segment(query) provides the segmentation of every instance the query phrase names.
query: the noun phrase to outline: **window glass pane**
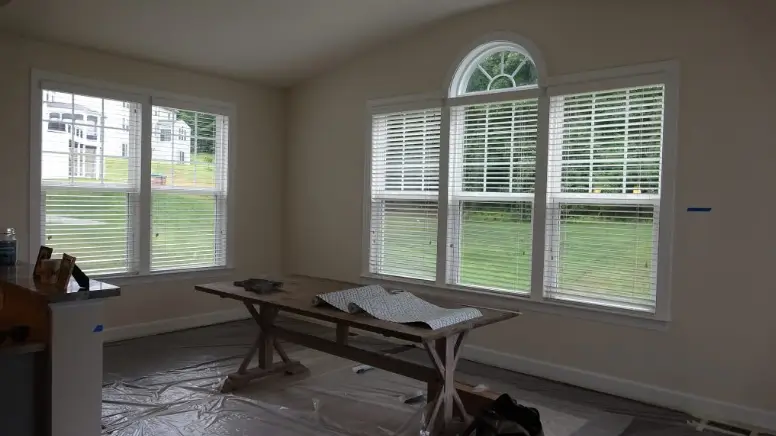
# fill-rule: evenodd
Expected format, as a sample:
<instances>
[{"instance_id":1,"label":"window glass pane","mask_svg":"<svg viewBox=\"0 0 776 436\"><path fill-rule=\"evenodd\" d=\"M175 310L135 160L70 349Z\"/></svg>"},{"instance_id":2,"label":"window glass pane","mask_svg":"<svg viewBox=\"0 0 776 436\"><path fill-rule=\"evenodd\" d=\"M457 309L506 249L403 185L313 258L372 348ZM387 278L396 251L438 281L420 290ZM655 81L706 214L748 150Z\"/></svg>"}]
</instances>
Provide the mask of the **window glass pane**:
<instances>
[{"instance_id":1,"label":"window glass pane","mask_svg":"<svg viewBox=\"0 0 776 436\"><path fill-rule=\"evenodd\" d=\"M654 288L656 277L653 258L657 240L654 231L654 207L649 205L600 205L566 204L560 206L558 281L558 296L562 298L597 298L616 303L650 304L654 299Z\"/></svg>"},{"instance_id":2,"label":"window glass pane","mask_svg":"<svg viewBox=\"0 0 776 436\"><path fill-rule=\"evenodd\" d=\"M380 203L374 210L372 218L372 242L373 250L371 262L376 268L373 272L388 275L431 280L435 278L436 265L437 213L437 202L407 201L391 200Z\"/></svg>"},{"instance_id":3,"label":"window glass pane","mask_svg":"<svg viewBox=\"0 0 776 436\"><path fill-rule=\"evenodd\" d=\"M388 117L377 126L374 133L375 139L379 137L381 158L380 166L374 169L386 177L384 189L388 191L438 191L439 178L439 140L440 114L422 111L392 115Z\"/></svg>"},{"instance_id":4,"label":"window glass pane","mask_svg":"<svg viewBox=\"0 0 776 436\"><path fill-rule=\"evenodd\" d=\"M458 245L460 266L452 265L453 273L459 277L458 283L462 285L525 293L529 292L531 279L532 209L532 202L478 202L468 201L462 203L460 214L461 233Z\"/></svg>"},{"instance_id":5,"label":"window glass pane","mask_svg":"<svg viewBox=\"0 0 776 436\"><path fill-rule=\"evenodd\" d=\"M86 96L44 90L43 94L42 111L45 114L61 116L61 121L55 118L41 121L42 181L73 184L84 183L95 183L138 187L139 183L140 116L138 104ZM132 157L131 166L127 159L116 160L115 157ZM124 153L125 149L133 153Z\"/></svg>"},{"instance_id":6,"label":"window glass pane","mask_svg":"<svg viewBox=\"0 0 776 436\"><path fill-rule=\"evenodd\" d=\"M642 87L553 98L556 120L563 125L557 132L556 142L560 140L562 164L561 186L562 192L590 193L596 194L627 193L658 194L659 186L663 120L663 86L658 86Z\"/></svg>"},{"instance_id":7,"label":"window glass pane","mask_svg":"<svg viewBox=\"0 0 776 436\"><path fill-rule=\"evenodd\" d=\"M509 49L486 55L477 61L469 73L469 76L464 78L467 93L494 91L517 88L525 86L536 86L538 79L538 74L532 60L523 54L513 50Z\"/></svg>"},{"instance_id":8,"label":"window glass pane","mask_svg":"<svg viewBox=\"0 0 776 436\"><path fill-rule=\"evenodd\" d=\"M508 193L533 193L534 188L538 111L538 100L532 99L523 101L469 106L455 109L456 114L453 121L451 143L460 150L453 153L453 158L456 162L454 176L460 171L462 180L453 179L453 189L469 192Z\"/></svg>"},{"instance_id":9,"label":"window glass pane","mask_svg":"<svg viewBox=\"0 0 776 436\"><path fill-rule=\"evenodd\" d=\"M155 187L170 187L220 189L224 188L226 183L226 150L228 146L228 117L171 108L154 107L159 113L158 117L165 120L158 122L156 128L158 133L155 137L152 153L152 182ZM173 120L166 120L167 115L173 116Z\"/></svg>"},{"instance_id":10,"label":"window glass pane","mask_svg":"<svg viewBox=\"0 0 776 436\"><path fill-rule=\"evenodd\" d=\"M162 270L222 266L226 266L226 237L224 224L225 216L224 206L220 204L215 195L194 195L155 191L152 197L152 270Z\"/></svg>"},{"instance_id":11,"label":"window glass pane","mask_svg":"<svg viewBox=\"0 0 776 436\"><path fill-rule=\"evenodd\" d=\"M55 257L61 257L62 252L75 256L77 265L88 274L103 274L129 271L129 263L127 245L130 232L128 209L128 194L115 192L99 192L77 189L50 189L43 192L44 198L43 212L45 219L43 244L54 249Z\"/></svg>"}]
</instances>

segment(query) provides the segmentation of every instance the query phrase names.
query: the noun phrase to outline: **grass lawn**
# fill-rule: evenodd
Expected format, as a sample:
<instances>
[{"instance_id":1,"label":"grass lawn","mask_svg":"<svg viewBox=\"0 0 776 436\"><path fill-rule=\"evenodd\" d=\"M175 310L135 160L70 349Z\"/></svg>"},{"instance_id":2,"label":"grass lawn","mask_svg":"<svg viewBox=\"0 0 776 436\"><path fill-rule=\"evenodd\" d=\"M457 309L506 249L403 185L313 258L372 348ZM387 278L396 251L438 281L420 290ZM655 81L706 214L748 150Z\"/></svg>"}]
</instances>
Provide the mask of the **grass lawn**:
<instances>
[{"instance_id":1,"label":"grass lawn","mask_svg":"<svg viewBox=\"0 0 776 436\"><path fill-rule=\"evenodd\" d=\"M101 192L85 194L76 190L54 190L46 193L46 227L45 244L54 248L56 253L67 253L76 256L79 266L88 273L107 273L128 271L126 254L129 226L127 222L128 196L122 193ZM170 193L153 193L152 201L152 269L171 269L182 266L212 266L215 261L213 253L215 234L215 200L213 196Z\"/></svg>"},{"instance_id":2,"label":"grass lawn","mask_svg":"<svg viewBox=\"0 0 776 436\"><path fill-rule=\"evenodd\" d=\"M608 222L565 222L561 224L561 242L558 279L560 288L568 292L599 292L612 296L650 298L652 268L652 227L650 223ZM460 284L499 289L514 292L528 292L530 288L531 262L531 226L530 222L490 221L484 222L476 216L467 215L462 222ZM436 254L436 222L430 218L412 217L415 234L411 237L406 237L407 216L400 219L388 216L385 230L384 263L386 274L404 275L433 280ZM417 262L408 264L406 260L409 253Z\"/></svg>"},{"instance_id":3,"label":"grass lawn","mask_svg":"<svg viewBox=\"0 0 776 436\"><path fill-rule=\"evenodd\" d=\"M166 184L169 186L186 187L202 187L215 188L215 165L212 161L212 155L200 154L196 156L192 156L193 161L190 163L174 163L167 161L152 161L151 173L155 175L162 175L166 176ZM128 171L128 159L116 157L105 157L105 182L126 182Z\"/></svg>"},{"instance_id":4,"label":"grass lawn","mask_svg":"<svg viewBox=\"0 0 776 436\"><path fill-rule=\"evenodd\" d=\"M85 192L71 189L48 190L45 201L46 221L45 244L54 248L56 253L67 253L76 256L79 266L88 273L110 273L127 271L132 266L127 264L127 242L131 226L127 219L131 197L123 193L103 192ZM181 267L213 266L215 262L214 254L216 202L214 196L161 192L155 191L152 195L152 270L173 269ZM199 154L190 164L152 161L152 174L167 175L166 186L215 188L214 166L211 155ZM105 157L105 183L126 183L128 175L128 159L119 157ZM95 179L83 179L93 183Z\"/></svg>"}]
</instances>

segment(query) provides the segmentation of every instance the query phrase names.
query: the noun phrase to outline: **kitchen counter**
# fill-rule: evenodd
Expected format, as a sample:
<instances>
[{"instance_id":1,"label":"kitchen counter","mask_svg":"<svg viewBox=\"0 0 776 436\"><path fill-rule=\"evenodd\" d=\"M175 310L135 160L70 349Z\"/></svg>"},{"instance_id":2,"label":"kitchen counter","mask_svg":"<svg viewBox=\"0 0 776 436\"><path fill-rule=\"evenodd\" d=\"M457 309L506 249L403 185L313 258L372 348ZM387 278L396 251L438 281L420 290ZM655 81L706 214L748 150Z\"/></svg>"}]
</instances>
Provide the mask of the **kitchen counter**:
<instances>
[{"instance_id":1,"label":"kitchen counter","mask_svg":"<svg viewBox=\"0 0 776 436\"><path fill-rule=\"evenodd\" d=\"M77 282L71 277L67 287L65 290L58 289L53 285L42 283L33 279L33 274L34 266L29 264L20 264L14 267L0 267L0 281L7 285L25 289L31 293L43 297L50 303L56 303L85 300L120 296L120 287L96 280L90 280L89 290L81 289Z\"/></svg>"},{"instance_id":2,"label":"kitchen counter","mask_svg":"<svg viewBox=\"0 0 776 436\"><path fill-rule=\"evenodd\" d=\"M82 289L72 277L64 290L32 279L34 265L20 264L13 267L0 267L0 327L7 329L13 326L27 326L31 329L27 343L0 346L0 361L12 366L6 372L8 377L14 378L14 371L22 375L33 364L36 383L42 383L42 407L34 408L41 416L35 415L34 422L41 423L43 436L101 436L102 364L104 317L104 301L120 295L120 287L96 280L90 280L88 289Z\"/></svg>"}]
</instances>

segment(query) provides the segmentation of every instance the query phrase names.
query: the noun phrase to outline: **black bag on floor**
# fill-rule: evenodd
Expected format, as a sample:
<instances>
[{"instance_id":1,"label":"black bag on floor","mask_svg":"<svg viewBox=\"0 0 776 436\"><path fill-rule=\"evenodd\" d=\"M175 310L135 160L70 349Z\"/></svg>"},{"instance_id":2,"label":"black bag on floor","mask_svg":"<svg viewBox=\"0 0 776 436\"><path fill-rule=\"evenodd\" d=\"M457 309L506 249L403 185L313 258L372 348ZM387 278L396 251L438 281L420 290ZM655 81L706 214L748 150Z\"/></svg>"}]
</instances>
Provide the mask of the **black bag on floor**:
<instances>
[{"instance_id":1,"label":"black bag on floor","mask_svg":"<svg viewBox=\"0 0 776 436\"><path fill-rule=\"evenodd\" d=\"M508 394L502 394L474 420L465 434L475 434L479 436L543 436L543 430L538 410L517 404Z\"/></svg>"}]
</instances>

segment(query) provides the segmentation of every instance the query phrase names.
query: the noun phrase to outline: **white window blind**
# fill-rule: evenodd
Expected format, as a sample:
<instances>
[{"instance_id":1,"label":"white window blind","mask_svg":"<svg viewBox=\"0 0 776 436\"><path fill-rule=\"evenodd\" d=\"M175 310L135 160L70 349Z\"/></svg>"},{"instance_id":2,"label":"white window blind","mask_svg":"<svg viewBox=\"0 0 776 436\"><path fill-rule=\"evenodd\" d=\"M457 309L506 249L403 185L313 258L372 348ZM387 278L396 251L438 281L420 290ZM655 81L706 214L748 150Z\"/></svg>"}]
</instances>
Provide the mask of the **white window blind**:
<instances>
[{"instance_id":1,"label":"white window blind","mask_svg":"<svg viewBox=\"0 0 776 436\"><path fill-rule=\"evenodd\" d=\"M545 297L549 298L655 312L661 165L663 138L664 85L648 86L552 97L550 103L550 122L545 271Z\"/></svg>"},{"instance_id":2,"label":"white window blind","mask_svg":"<svg viewBox=\"0 0 776 436\"><path fill-rule=\"evenodd\" d=\"M223 115L165 107L153 106L153 124L156 130L152 135L151 189L151 271L227 266L227 234L226 230L227 208L228 117ZM177 135L168 134L177 130Z\"/></svg>"},{"instance_id":3,"label":"white window blind","mask_svg":"<svg viewBox=\"0 0 776 436\"><path fill-rule=\"evenodd\" d=\"M448 283L470 287L477 287L516 293L530 293L532 232L531 226L536 160L538 100L532 99L458 107L451 110L450 196L451 200L448 213L448 258L447 263Z\"/></svg>"},{"instance_id":4,"label":"white window blind","mask_svg":"<svg viewBox=\"0 0 776 436\"><path fill-rule=\"evenodd\" d=\"M372 144L369 271L374 274L428 280L435 280L436 271L440 131L441 109L431 109L379 115L373 117Z\"/></svg>"},{"instance_id":5,"label":"white window blind","mask_svg":"<svg viewBox=\"0 0 776 436\"><path fill-rule=\"evenodd\" d=\"M134 221L139 200L140 144L141 127L140 122L141 104L42 89L41 150L41 243L53 248L57 255L65 253L75 256L79 267L89 274L125 273L137 270L135 247Z\"/></svg>"}]
</instances>

